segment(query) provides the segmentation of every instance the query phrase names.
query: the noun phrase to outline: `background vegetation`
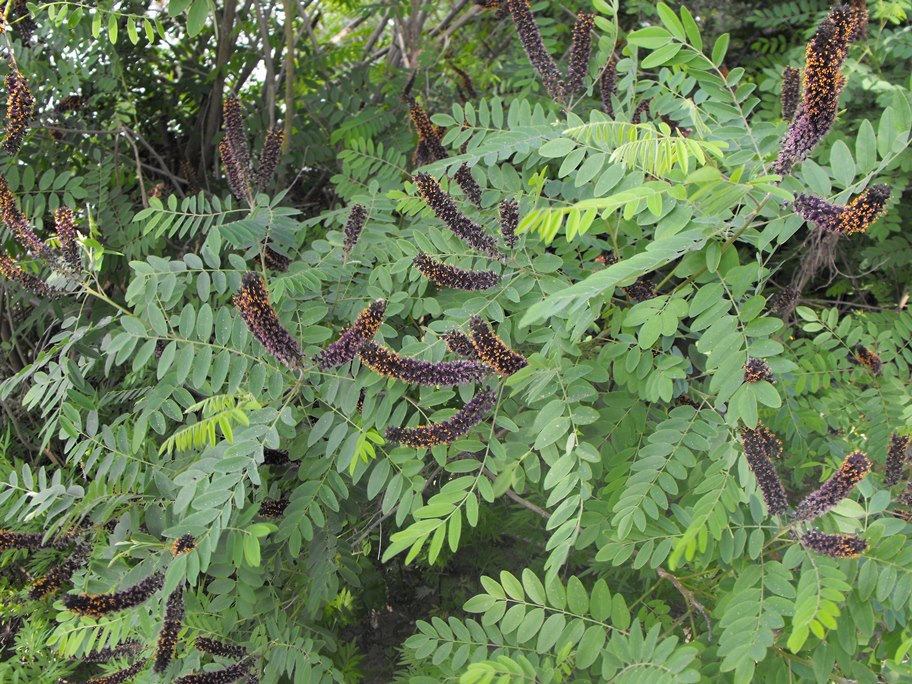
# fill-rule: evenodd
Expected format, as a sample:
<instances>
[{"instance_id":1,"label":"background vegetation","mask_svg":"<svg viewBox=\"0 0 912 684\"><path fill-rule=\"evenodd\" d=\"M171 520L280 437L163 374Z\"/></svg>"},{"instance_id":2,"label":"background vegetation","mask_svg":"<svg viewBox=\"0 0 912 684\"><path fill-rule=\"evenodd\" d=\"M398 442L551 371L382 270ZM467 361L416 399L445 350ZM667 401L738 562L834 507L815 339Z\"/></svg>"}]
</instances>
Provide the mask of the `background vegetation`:
<instances>
[{"instance_id":1,"label":"background vegetation","mask_svg":"<svg viewBox=\"0 0 912 684\"><path fill-rule=\"evenodd\" d=\"M7 682L82 681L133 668L106 681L227 681L231 678L267 682L908 681L911 676L912 550L902 436L910 434L910 176L912 8L908 0L871 1L869 28L848 47L835 123L811 156L783 178L772 171L788 126L780 101L784 68L805 66L805 46L831 11L825 0L766 2L537 2L531 7L545 47L563 74L582 74L582 87L551 98L524 50L508 4L262 0L76 3L7 1L2 40L9 72L20 71L36 103L23 143L0 152L0 173L8 182L0 241L21 272L4 262L0 293L0 513L5 528L45 539L0 534L0 680ZM420 386L382 377L358 360L327 369L314 358L378 298L387 302L375 342L426 361L454 360L443 336L480 315L529 365L515 373L457 387ZM232 94L243 103L243 131L256 167L271 128L284 134L275 174L237 200L225 176L223 107ZM290 369L250 333L232 299L246 272L260 273L281 323L304 351ZM799 193L845 206L876 183L891 189L883 216L860 235L829 234L794 211ZM415 450L383 437L388 427L446 420L486 387L497 400L482 422L453 444ZM459 209L496 239L504 260L481 257L450 232L419 194L412 176L418 168L441 181ZM763 424L782 441L773 468L784 485L788 508L774 516L745 457L741 432ZM792 511L857 449L866 453L873 471L813 523ZM493 288L470 292L434 285L412 265L419 250L460 268L491 270L501 277ZM80 616L72 597L126 589L159 572L163 586L125 610ZM817 552L804 536L810 530L859 535L866 552L849 559ZM594 12L590 60L570 49L577 12ZM499 205L507 199L519 205L518 243L501 243ZM366 221L356 245L344 229L354 204L365 207ZM76 240L53 230L60 206L75 211ZM16 206L44 244L29 250L16 230ZM745 377L748 358L764 362L773 382ZM418 146L413 101L433 118ZM447 158L429 157L427 139L437 133ZM75 268L54 256L75 244ZM475 207L467 172L482 191ZM11 127L23 101L11 96ZM616 90L601 76L615 67Z\"/></svg>"}]
</instances>

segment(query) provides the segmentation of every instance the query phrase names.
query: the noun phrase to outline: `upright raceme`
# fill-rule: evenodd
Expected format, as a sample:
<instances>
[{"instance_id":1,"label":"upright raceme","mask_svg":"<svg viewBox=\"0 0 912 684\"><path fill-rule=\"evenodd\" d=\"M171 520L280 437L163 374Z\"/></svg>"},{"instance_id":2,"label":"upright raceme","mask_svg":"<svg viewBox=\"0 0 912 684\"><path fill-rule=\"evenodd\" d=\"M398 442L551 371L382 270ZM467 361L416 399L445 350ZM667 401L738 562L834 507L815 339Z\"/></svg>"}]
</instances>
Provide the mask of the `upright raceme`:
<instances>
[{"instance_id":1,"label":"upright raceme","mask_svg":"<svg viewBox=\"0 0 912 684\"><path fill-rule=\"evenodd\" d=\"M881 216L885 213L886 204L891 194L890 186L882 184L876 184L869 187L846 206L832 204L816 196L803 194L797 196L793 205L795 212L824 231L844 235L849 235L864 232Z\"/></svg>"},{"instance_id":2,"label":"upright raceme","mask_svg":"<svg viewBox=\"0 0 912 684\"><path fill-rule=\"evenodd\" d=\"M477 207L481 209L482 192L481 188L472 175L468 164L462 164L454 175L454 179L462 190L468 200Z\"/></svg>"},{"instance_id":3,"label":"upright raceme","mask_svg":"<svg viewBox=\"0 0 912 684\"><path fill-rule=\"evenodd\" d=\"M643 124L644 116L648 119L650 113L651 99L645 99L638 103L631 116L631 123L636 124Z\"/></svg>"},{"instance_id":4,"label":"upright raceme","mask_svg":"<svg viewBox=\"0 0 912 684\"><path fill-rule=\"evenodd\" d=\"M59 241L63 258L68 267L74 271L79 271L81 267L77 243L77 235L75 227L74 216L72 210L66 207L59 207L55 213L55 226Z\"/></svg>"},{"instance_id":5,"label":"upright raceme","mask_svg":"<svg viewBox=\"0 0 912 684\"><path fill-rule=\"evenodd\" d=\"M197 637L195 641L195 645L198 650L214 655L222 657L227 657L240 658L246 655L247 652L245 648L206 637Z\"/></svg>"},{"instance_id":6,"label":"upright raceme","mask_svg":"<svg viewBox=\"0 0 912 684\"><path fill-rule=\"evenodd\" d=\"M41 296L52 298L65 294L65 292L50 286L40 279L24 271L13 258L5 254L0 254L0 275L13 282L15 282Z\"/></svg>"},{"instance_id":7,"label":"upright raceme","mask_svg":"<svg viewBox=\"0 0 912 684\"><path fill-rule=\"evenodd\" d=\"M780 152L773 168L777 174L788 175L796 163L803 161L829 131L835 119L840 94L846 82L840 70L848 52L849 42L862 37L867 21L867 10L864 2L856 2L848 6L838 6L832 9L807 46L803 96L780 147Z\"/></svg>"},{"instance_id":8,"label":"upright raceme","mask_svg":"<svg viewBox=\"0 0 912 684\"><path fill-rule=\"evenodd\" d=\"M162 587L164 577L162 573L153 573L149 577L126 589L108 594L95 595L85 594L71 594L64 597L63 602L66 608L75 613L97 618L114 612L118 612L141 604L147 600Z\"/></svg>"},{"instance_id":9,"label":"upright raceme","mask_svg":"<svg viewBox=\"0 0 912 684\"><path fill-rule=\"evenodd\" d=\"M438 286L467 291L476 291L489 289L500 282L501 276L491 271L466 270L447 265L429 255L419 252L413 260L416 269L425 277Z\"/></svg>"},{"instance_id":10,"label":"upright raceme","mask_svg":"<svg viewBox=\"0 0 912 684\"><path fill-rule=\"evenodd\" d=\"M441 144L437 127L432 123L427 113L410 95L407 99L409 106L409 115L417 131L419 138L419 142L423 144L428 162L437 161L445 158L448 156Z\"/></svg>"},{"instance_id":11,"label":"upright raceme","mask_svg":"<svg viewBox=\"0 0 912 684\"><path fill-rule=\"evenodd\" d=\"M156 674L164 672L173 657L178 635L183 625L184 611L183 588L179 586L169 595L166 605L165 619L157 642L153 670Z\"/></svg>"},{"instance_id":12,"label":"upright raceme","mask_svg":"<svg viewBox=\"0 0 912 684\"><path fill-rule=\"evenodd\" d=\"M828 556L835 559L854 558L865 552L868 547L868 543L857 535L845 534L826 534L812 528L801 537L801 542L803 546L819 554Z\"/></svg>"},{"instance_id":13,"label":"upright raceme","mask_svg":"<svg viewBox=\"0 0 912 684\"><path fill-rule=\"evenodd\" d=\"M903 471L912 438L906 435L892 434L891 437L886 461L885 476L885 483L889 486L895 485L902 479Z\"/></svg>"},{"instance_id":14,"label":"upright raceme","mask_svg":"<svg viewBox=\"0 0 912 684\"><path fill-rule=\"evenodd\" d=\"M173 681L176 684L229 684L236 681L245 675L249 669L252 663L251 658L246 658L228 667L208 672L191 674L180 677Z\"/></svg>"},{"instance_id":15,"label":"upright raceme","mask_svg":"<svg viewBox=\"0 0 912 684\"><path fill-rule=\"evenodd\" d=\"M36 256L47 258L54 258L48 248L32 229L27 220L17 207L16 200L10 190L5 178L0 175L0 216L12 234L23 248Z\"/></svg>"},{"instance_id":16,"label":"upright raceme","mask_svg":"<svg viewBox=\"0 0 912 684\"><path fill-rule=\"evenodd\" d=\"M249 272L243 276L241 286L232 300L251 333L270 353L289 368L297 368L302 356L301 349L298 343L281 324L270 302L267 289L261 277L257 273Z\"/></svg>"},{"instance_id":17,"label":"upright raceme","mask_svg":"<svg viewBox=\"0 0 912 684\"><path fill-rule=\"evenodd\" d=\"M818 517L830 510L849 494L853 489L870 471L871 463L862 451L854 451L847 456L837 471L817 490L808 495L797 507L795 519L799 521L808 521Z\"/></svg>"},{"instance_id":18,"label":"upright raceme","mask_svg":"<svg viewBox=\"0 0 912 684\"><path fill-rule=\"evenodd\" d=\"M517 202L513 200L503 200L499 206L499 213L501 234L508 248L514 248L517 241L516 231L519 223L519 206Z\"/></svg>"},{"instance_id":19,"label":"upright raceme","mask_svg":"<svg viewBox=\"0 0 912 684\"><path fill-rule=\"evenodd\" d=\"M562 101L565 96L565 88L561 74L554 61L544 45L541 34L533 16L528 0L506 0L520 40L532 66L540 74L542 82L552 99Z\"/></svg>"},{"instance_id":20,"label":"upright raceme","mask_svg":"<svg viewBox=\"0 0 912 684\"><path fill-rule=\"evenodd\" d=\"M85 684L122 684L129 681L139 673L145 666L148 660L144 658L140 660L128 667L117 671L108 675L97 677L86 681Z\"/></svg>"},{"instance_id":21,"label":"upright raceme","mask_svg":"<svg viewBox=\"0 0 912 684\"><path fill-rule=\"evenodd\" d=\"M261 189L267 186L271 180L274 174L281 156L281 150L284 139L284 133L283 129L276 127L271 127L267 133L260 155L256 178L257 187Z\"/></svg>"},{"instance_id":22,"label":"upright raceme","mask_svg":"<svg viewBox=\"0 0 912 684\"><path fill-rule=\"evenodd\" d=\"M65 583L69 582L75 572L86 564L90 555L91 547L88 543L81 543L57 565L52 568L42 577L36 580L32 585L29 592L29 599L38 600L59 590Z\"/></svg>"},{"instance_id":23,"label":"upright raceme","mask_svg":"<svg viewBox=\"0 0 912 684\"><path fill-rule=\"evenodd\" d=\"M451 330L442 336L449 351L460 356L473 359L477 358L477 354L471 340L468 335L457 330Z\"/></svg>"},{"instance_id":24,"label":"upright raceme","mask_svg":"<svg viewBox=\"0 0 912 684\"><path fill-rule=\"evenodd\" d=\"M263 517L274 518L279 518L283 516L290 502L288 499L282 498L284 499L268 499L261 502L259 510L259 515Z\"/></svg>"},{"instance_id":25,"label":"upright raceme","mask_svg":"<svg viewBox=\"0 0 912 684\"><path fill-rule=\"evenodd\" d=\"M775 379L768 365L764 360L757 358L748 358L744 368L744 381L748 383L754 383L764 381L774 383Z\"/></svg>"},{"instance_id":26,"label":"upright raceme","mask_svg":"<svg viewBox=\"0 0 912 684\"><path fill-rule=\"evenodd\" d=\"M788 507L788 500L783 486L773 466L772 459L778 457L782 450L781 442L777 439L773 433L763 426L759 426L755 429L744 428L741 432L741 438L746 459L751 470L755 476L769 513L773 515L782 515Z\"/></svg>"},{"instance_id":27,"label":"upright raceme","mask_svg":"<svg viewBox=\"0 0 912 684\"><path fill-rule=\"evenodd\" d=\"M291 262L290 258L272 249L268 243L263 246L263 261L266 267L273 271L282 272L286 272Z\"/></svg>"},{"instance_id":28,"label":"upright raceme","mask_svg":"<svg viewBox=\"0 0 912 684\"><path fill-rule=\"evenodd\" d=\"M386 439L407 446L415 448L428 448L443 444L449 444L466 435L473 427L481 422L494 405L496 395L490 390L482 390L477 394L461 409L450 419L436 423L421 425L415 428L391 427L387 428L385 435Z\"/></svg>"},{"instance_id":29,"label":"upright raceme","mask_svg":"<svg viewBox=\"0 0 912 684\"><path fill-rule=\"evenodd\" d=\"M30 121L34 114L34 99L30 91L28 84L18 69L13 69L6 77L6 87L8 92L6 132L2 144L3 149L10 154L15 154L19 151Z\"/></svg>"},{"instance_id":30,"label":"upright raceme","mask_svg":"<svg viewBox=\"0 0 912 684\"><path fill-rule=\"evenodd\" d=\"M496 243L493 238L485 234L482 226L472 221L460 212L452 198L442 190L438 181L426 173L418 173L413 178L419 193L438 218L445 223L452 232L469 246L479 252L489 257L497 259L501 257L497 249Z\"/></svg>"},{"instance_id":31,"label":"upright raceme","mask_svg":"<svg viewBox=\"0 0 912 684\"><path fill-rule=\"evenodd\" d=\"M593 13L580 12L577 16L577 21L574 27L571 46L566 85L567 92L574 93L582 90L585 78L588 72L591 50L591 32L593 25Z\"/></svg>"},{"instance_id":32,"label":"upright raceme","mask_svg":"<svg viewBox=\"0 0 912 684\"><path fill-rule=\"evenodd\" d=\"M345 260L347 260L358 241L361 235L367 216L367 209L362 205L358 204L354 204L351 209L343 231L343 255Z\"/></svg>"},{"instance_id":33,"label":"upright raceme","mask_svg":"<svg viewBox=\"0 0 912 684\"><path fill-rule=\"evenodd\" d=\"M469 324L472 342L478 358L493 368L500 375L506 377L529 365L525 357L509 348L493 331L485 320L478 316L473 316L470 320Z\"/></svg>"},{"instance_id":34,"label":"upright raceme","mask_svg":"<svg viewBox=\"0 0 912 684\"><path fill-rule=\"evenodd\" d=\"M138 653L142 648L142 643L136 639L127 639L116 646L103 648L96 651L91 651L85 654L80 660L85 663L98 663L107 662L113 659Z\"/></svg>"},{"instance_id":35,"label":"upright raceme","mask_svg":"<svg viewBox=\"0 0 912 684\"><path fill-rule=\"evenodd\" d=\"M600 94L603 110L612 119L615 117L612 97L617 91L617 58L612 54L608 62L601 72L599 82Z\"/></svg>"},{"instance_id":36,"label":"upright raceme","mask_svg":"<svg viewBox=\"0 0 912 684\"><path fill-rule=\"evenodd\" d=\"M189 534L185 534L175 540L172 545L172 555L176 557L191 552L196 546L196 542L193 536Z\"/></svg>"},{"instance_id":37,"label":"upright raceme","mask_svg":"<svg viewBox=\"0 0 912 684\"><path fill-rule=\"evenodd\" d=\"M232 148L229 139L225 138L219 142L218 147L223 166L224 171L233 195L236 199L241 200L249 199L249 190L246 177Z\"/></svg>"},{"instance_id":38,"label":"upright raceme","mask_svg":"<svg viewBox=\"0 0 912 684\"><path fill-rule=\"evenodd\" d=\"M363 363L373 371L383 376L414 384L437 387L462 385L477 382L490 375L492 369L485 364L477 361L465 360L438 362L432 362L403 356L369 340L360 350L359 357Z\"/></svg>"},{"instance_id":39,"label":"upright raceme","mask_svg":"<svg viewBox=\"0 0 912 684\"><path fill-rule=\"evenodd\" d=\"M797 68L791 67L786 67L783 72L782 77L781 104L781 110L783 119L791 122L797 108L800 97L800 72Z\"/></svg>"},{"instance_id":40,"label":"upright raceme","mask_svg":"<svg viewBox=\"0 0 912 684\"><path fill-rule=\"evenodd\" d=\"M364 345L377 333L383 321L386 308L386 301L381 299L375 301L368 307L359 313L354 324L342 332L338 340L332 343L317 355L315 362L320 369L326 370L338 367L351 362Z\"/></svg>"},{"instance_id":41,"label":"upright raceme","mask_svg":"<svg viewBox=\"0 0 912 684\"><path fill-rule=\"evenodd\" d=\"M223 109L224 126L226 137L242 173L245 184L249 183L249 176L251 165L249 148L246 136L240 99L235 96L229 96L224 100Z\"/></svg>"},{"instance_id":42,"label":"upright raceme","mask_svg":"<svg viewBox=\"0 0 912 684\"><path fill-rule=\"evenodd\" d=\"M883 363L880 357L875 353L863 345L857 345L854 356L850 358L853 362L867 367L874 376L879 376L883 368Z\"/></svg>"}]
</instances>

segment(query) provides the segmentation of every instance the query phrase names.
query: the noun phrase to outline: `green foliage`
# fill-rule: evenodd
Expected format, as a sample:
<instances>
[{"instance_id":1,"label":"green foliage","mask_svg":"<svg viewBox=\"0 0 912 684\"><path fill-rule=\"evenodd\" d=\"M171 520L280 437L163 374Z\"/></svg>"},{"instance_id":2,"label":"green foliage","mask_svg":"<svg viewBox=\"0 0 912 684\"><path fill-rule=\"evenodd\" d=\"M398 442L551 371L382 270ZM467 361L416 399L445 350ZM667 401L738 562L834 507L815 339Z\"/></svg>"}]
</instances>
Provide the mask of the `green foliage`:
<instances>
[{"instance_id":1,"label":"green foliage","mask_svg":"<svg viewBox=\"0 0 912 684\"><path fill-rule=\"evenodd\" d=\"M0 163L18 207L52 251L64 247L50 214L62 206L77 211L78 270L28 252L3 225L0 243L26 272L67 293L51 301L4 279L0 293L0 516L9 530L40 533L57 545L2 552L0 681L85 680L121 666L81 663L89 653L137 638L148 656L162 625L166 595L183 586L186 617L167 681L219 664L193 645L202 636L245 648L262 682L597 682L904 681L911 677L912 539L908 493L883 481L892 434L909 435L912 316L908 313L912 103L906 66L912 54L907 1L872 3L868 36L850 47L836 125L814 152L784 179L771 172L786 128L778 101L782 69L803 64L805 42L828 11L826 3L798 0L745 10L704 0L689 8L649 3L536 3L532 9L545 47L565 74L572 33L566 11L597 11L585 88L554 103L539 83L509 19L481 9L343 2L275 7L173 0L165 10L129 5L29 4L37 39L28 41L25 18L11 7L10 49L40 109L20 153ZM387 305L374 341L424 363L453 362L445 336L480 315L529 364L512 375L461 386L412 386L374 373L357 358L328 370L314 359L377 298ZM772 464L793 508L857 448L867 452L874 470L823 516L809 523L768 513L763 488L744 457L742 429L771 429L784 447ZM225 131L218 114L229 92L244 102L243 131L257 161L273 125L287 134L276 173L249 200L232 198L217 149ZM418 169L435 177L467 219L500 241L499 205L509 199L519 206L517 241L500 262L477 255L424 202L411 175ZM863 235L830 237L795 214L791 202L803 193L843 206L876 182L893 190L884 215ZM400 446L385 430L447 421L483 388L495 390L495 406L463 438L425 450ZM101 594L122 590L160 571L164 589L137 607L92 618L66 611L61 592ZM487 290L439 288L412 266L420 251L462 270L492 270L500 280ZM233 297L248 271L263 277L276 318L248 327ZM858 558L828 558L799 543L811 527L829 534L859 534L870 547ZM29 585L76 552L83 541L89 555L57 595L28 600ZM437 128L446 159L420 152L403 93L407 87ZM612 116L603 113L599 79L611 55L618 61ZM302 358L290 368L271 354L281 327L301 346ZM756 382L744 374L749 359L765 363L773 378ZM367 217L355 245L348 220L356 203ZM173 542L190 535L193 548L174 555ZM878 356L882 366L861 363L861 347ZM647 103L642 122L629 121Z\"/></svg>"}]
</instances>

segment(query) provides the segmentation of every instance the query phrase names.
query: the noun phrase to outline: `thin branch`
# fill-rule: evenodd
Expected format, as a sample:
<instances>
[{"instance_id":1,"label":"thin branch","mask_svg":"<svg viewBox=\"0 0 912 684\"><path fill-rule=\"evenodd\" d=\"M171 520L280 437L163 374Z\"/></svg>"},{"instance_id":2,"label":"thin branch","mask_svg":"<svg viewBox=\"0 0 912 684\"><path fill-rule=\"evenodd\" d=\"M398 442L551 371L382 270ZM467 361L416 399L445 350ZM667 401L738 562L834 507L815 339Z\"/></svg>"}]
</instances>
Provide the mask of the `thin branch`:
<instances>
[{"instance_id":1,"label":"thin branch","mask_svg":"<svg viewBox=\"0 0 912 684\"><path fill-rule=\"evenodd\" d=\"M695 597L693 593L685 588L678 578L660 567L656 570L659 576L668 581L679 591L689 605L702 614L706 624L708 641L712 642L712 630L710 618L706 609Z\"/></svg>"},{"instance_id":2,"label":"thin branch","mask_svg":"<svg viewBox=\"0 0 912 684\"><path fill-rule=\"evenodd\" d=\"M551 515L550 513L524 498L519 495L512 489L507 489L505 493L507 497L546 520L550 519ZM486 466L483 471L486 476L492 481L496 481L496 475L489 469Z\"/></svg>"},{"instance_id":3,"label":"thin branch","mask_svg":"<svg viewBox=\"0 0 912 684\"><path fill-rule=\"evenodd\" d=\"M268 114L270 127L275 125L275 107L276 91L275 69L269 39L269 31L265 15L261 8L259 0L254 0L254 8L261 39L262 43L262 51L266 72L266 76L264 84L266 107Z\"/></svg>"}]
</instances>

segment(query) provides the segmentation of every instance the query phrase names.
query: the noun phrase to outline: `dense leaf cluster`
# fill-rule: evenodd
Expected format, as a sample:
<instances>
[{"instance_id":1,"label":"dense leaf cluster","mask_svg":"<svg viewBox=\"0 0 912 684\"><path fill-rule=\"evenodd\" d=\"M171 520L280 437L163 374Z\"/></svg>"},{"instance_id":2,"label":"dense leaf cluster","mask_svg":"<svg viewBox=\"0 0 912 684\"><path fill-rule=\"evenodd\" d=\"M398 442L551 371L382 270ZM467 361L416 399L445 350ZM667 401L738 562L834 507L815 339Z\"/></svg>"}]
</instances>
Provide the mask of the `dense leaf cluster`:
<instances>
[{"instance_id":1,"label":"dense leaf cluster","mask_svg":"<svg viewBox=\"0 0 912 684\"><path fill-rule=\"evenodd\" d=\"M692 4L496 0L477 3L252 3L171 0L163 5L13 2L2 35L6 108L0 170L0 681L302 682L904 681L912 677L912 483L909 479L912 351L910 206L912 114L907 65L912 52L906 2L786 0L762 8L700 0Z\"/></svg>"}]
</instances>

